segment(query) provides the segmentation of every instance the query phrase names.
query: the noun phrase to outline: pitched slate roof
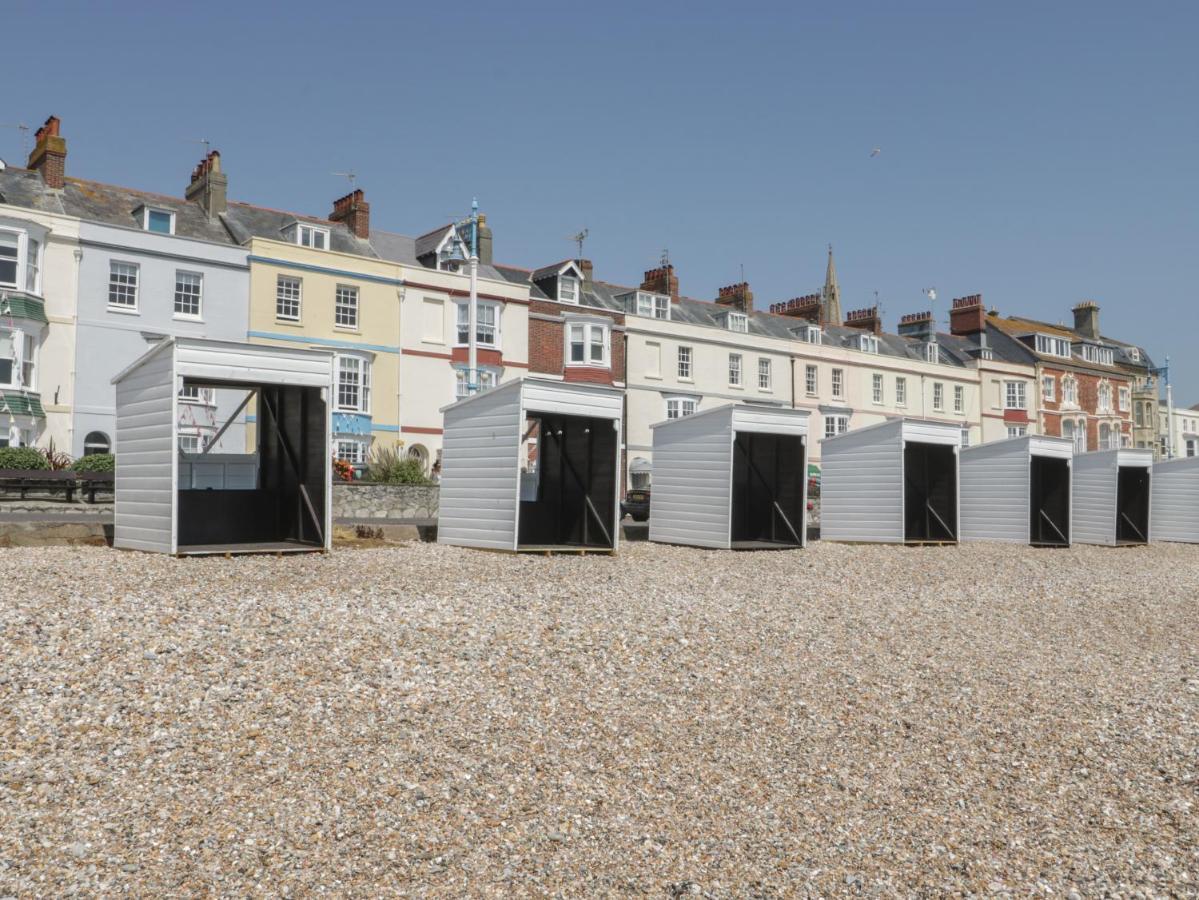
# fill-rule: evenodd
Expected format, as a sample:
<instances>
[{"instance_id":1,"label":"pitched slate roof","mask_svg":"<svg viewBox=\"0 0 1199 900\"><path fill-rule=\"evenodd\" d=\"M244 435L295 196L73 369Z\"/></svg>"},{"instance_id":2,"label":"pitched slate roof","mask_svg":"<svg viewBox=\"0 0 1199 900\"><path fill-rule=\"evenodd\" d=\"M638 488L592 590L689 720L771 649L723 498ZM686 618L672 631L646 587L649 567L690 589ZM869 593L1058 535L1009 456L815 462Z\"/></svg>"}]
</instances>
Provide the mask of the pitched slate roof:
<instances>
[{"instance_id":1,"label":"pitched slate roof","mask_svg":"<svg viewBox=\"0 0 1199 900\"><path fill-rule=\"evenodd\" d=\"M1101 335L1098 342L1063 324L1052 324L1024 317L988 314L987 323L1023 345L1034 358L1059 365L1067 362L1064 358L1036 351L1035 344L1031 345L1019 340L1020 337L1041 333L1066 339L1072 342L1082 342L1099 343L1114 350L1115 365L1110 366L1085 360L1073 355L1069 363L1098 371L1119 372L1127 368L1144 369L1153 368L1152 360L1143 348ZM1131 352L1134 348L1139 350L1141 361L1133 360Z\"/></svg>"}]
</instances>

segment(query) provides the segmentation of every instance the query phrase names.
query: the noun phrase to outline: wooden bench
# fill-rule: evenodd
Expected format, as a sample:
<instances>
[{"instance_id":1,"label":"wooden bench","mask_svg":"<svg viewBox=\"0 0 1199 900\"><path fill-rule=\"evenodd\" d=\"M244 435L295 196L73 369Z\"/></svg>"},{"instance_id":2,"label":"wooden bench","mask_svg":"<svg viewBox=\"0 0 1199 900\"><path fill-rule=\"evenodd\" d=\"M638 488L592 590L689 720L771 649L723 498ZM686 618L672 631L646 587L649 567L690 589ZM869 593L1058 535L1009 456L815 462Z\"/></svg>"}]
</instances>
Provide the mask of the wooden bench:
<instances>
[{"instance_id":1,"label":"wooden bench","mask_svg":"<svg viewBox=\"0 0 1199 900\"><path fill-rule=\"evenodd\" d=\"M17 490L21 499L25 499L29 491L52 493L64 493L67 502L73 502L76 490L82 491L90 503L94 503L96 492L103 490L112 491L114 484L113 473L99 472L76 472L68 470L53 471L49 470L28 470L0 469L0 489L6 494Z\"/></svg>"}]
</instances>

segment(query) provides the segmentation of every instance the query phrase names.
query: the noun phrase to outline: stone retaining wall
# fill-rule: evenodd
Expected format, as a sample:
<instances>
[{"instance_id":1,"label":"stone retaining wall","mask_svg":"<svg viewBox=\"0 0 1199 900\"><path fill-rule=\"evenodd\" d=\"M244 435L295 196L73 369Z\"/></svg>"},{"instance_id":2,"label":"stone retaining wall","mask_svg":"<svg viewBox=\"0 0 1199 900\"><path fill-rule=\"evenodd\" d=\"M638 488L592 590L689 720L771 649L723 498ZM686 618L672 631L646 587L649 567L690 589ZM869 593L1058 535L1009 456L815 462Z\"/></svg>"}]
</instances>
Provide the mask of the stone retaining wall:
<instances>
[{"instance_id":1,"label":"stone retaining wall","mask_svg":"<svg viewBox=\"0 0 1199 900\"><path fill-rule=\"evenodd\" d=\"M335 482L333 488L333 518L375 519L390 518L430 519L438 517L439 487L433 486L403 485Z\"/></svg>"}]
</instances>

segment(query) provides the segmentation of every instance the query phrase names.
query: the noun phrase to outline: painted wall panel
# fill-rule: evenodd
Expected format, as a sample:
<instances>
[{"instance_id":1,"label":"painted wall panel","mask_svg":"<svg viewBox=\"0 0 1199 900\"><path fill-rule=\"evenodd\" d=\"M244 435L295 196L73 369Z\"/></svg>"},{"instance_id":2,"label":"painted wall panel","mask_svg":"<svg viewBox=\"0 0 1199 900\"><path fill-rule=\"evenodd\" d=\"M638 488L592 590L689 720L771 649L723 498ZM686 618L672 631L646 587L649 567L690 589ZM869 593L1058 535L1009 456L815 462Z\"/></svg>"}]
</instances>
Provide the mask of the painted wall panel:
<instances>
[{"instance_id":1,"label":"painted wall panel","mask_svg":"<svg viewBox=\"0 0 1199 900\"><path fill-rule=\"evenodd\" d=\"M961 538L965 540L1028 543L1030 516L1030 457L1027 439L1014 439L963 449L960 454L961 516Z\"/></svg>"},{"instance_id":2,"label":"painted wall panel","mask_svg":"<svg viewBox=\"0 0 1199 900\"><path fill-rule=\"evenodd\" d=\"M1192 543L1199 543L1199 456L1160 462L1153 467L1151 502L1152 536L1153 541L1172 541Z\"/></svg>"},{"instance_id":3,"label":"painted wall panel","mask_svg":"<svg viewBox=\"0 0 1199 900\"><path fill-rule=\"evenodd\" d=\"M172 347L168 345L115 385L115 428L117 439L131 445L116 454L115 482L114 547L173 553L174 469L175 442L173 424L175 398Z\"/></svg>"}]
</instances>

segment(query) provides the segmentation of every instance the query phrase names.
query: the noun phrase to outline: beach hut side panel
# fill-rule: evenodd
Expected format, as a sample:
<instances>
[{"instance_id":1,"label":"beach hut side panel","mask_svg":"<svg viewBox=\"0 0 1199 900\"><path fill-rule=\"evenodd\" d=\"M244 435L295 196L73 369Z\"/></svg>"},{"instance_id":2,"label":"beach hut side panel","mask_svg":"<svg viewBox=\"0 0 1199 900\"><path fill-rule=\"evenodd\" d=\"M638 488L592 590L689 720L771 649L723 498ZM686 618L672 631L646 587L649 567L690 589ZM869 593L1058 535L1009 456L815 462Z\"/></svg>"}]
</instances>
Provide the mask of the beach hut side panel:
<instances>
[{"instance_id":1,"label":"beach hut side panel","mask_svg":"<svg viewBox=\"0 0 1199 900\"><path fill-rule=\"evenodd\" d=\"M516 545L519 450L523 438L519 389L500 388L446 410L439 506L438 542L462 546L513 551Z\"/></svg>"},{"instance_id":2,"label":"beach hut side panel","mask_svg":"<svg viewBox=\"0 0 1199 900\"><path fill-rule=\"evenodd\" d=\"M853 542L904 542L904 493L901 423L895 422L850 433L824 442L822 450L820 538Z\"/></svg>"},{"instance_id":3,"label":"beach hut side panel","mask_svg":"<svg viewBox=\"0 0 1199 900\"><path fill-rule=\"evenodd\" d=\"M1151 507L1152 537L1154 541L1171 541L1191 543L1199 543L1199 456L1163 462L1154 465L1151 488Z\"/></svg>"},{"instance_id":4,"label":"beach hut side panel","mask_svg":"<svg viewBox=\"0 0 1199 900\"><path fill-rule=\"evenodd\" d=\"M1030 459L1027 441L998 441L962 450L959 455L961 490L961 537L965 540L1027 543L1029 539L1030 516Z\"/></svg>"},{"instance_id":5,"label":"beach hut side panel","mask_svg":"<svg viewBox=\"0 0 1199 900\"><path fill-rule=\"evenodd\" d=\"M173 532L175 479L174 466L176 441L174 416L175 402L174 346L168 345L123 376L115 386L117 447L115 477L114 546L121 548L170 553L174 551Z\"/></svg>"},{"instance_id":6,"label":"beach hut side panel","mask_svg":"<svg viewBox=\"0 0 1199 900\"><path fill-rule=\"evenodd\" d=\"M704 547L727 548L730 544L730 489L732 446L731 416L729 411L717 411L710 414L675 420L654 429L653 487L651 493L650 540Z\"/></svg>"}]
</instances>

